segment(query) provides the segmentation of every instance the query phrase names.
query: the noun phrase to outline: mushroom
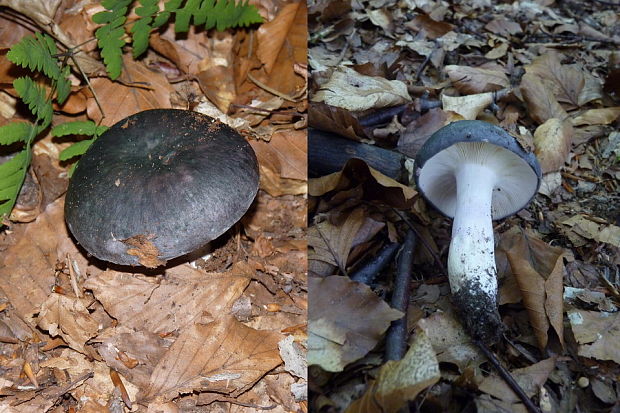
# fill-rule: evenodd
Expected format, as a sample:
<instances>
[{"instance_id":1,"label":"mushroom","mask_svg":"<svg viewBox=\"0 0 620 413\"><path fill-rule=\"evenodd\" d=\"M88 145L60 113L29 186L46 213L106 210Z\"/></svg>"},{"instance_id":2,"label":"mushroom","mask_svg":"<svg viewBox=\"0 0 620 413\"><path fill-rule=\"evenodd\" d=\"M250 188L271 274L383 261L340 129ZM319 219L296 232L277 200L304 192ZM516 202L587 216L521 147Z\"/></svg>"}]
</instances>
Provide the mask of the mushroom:
<instances>
[{"instance_id":1,"label":"mushroom","mask_svg":"<svg viewBox=\"0 0 620 413\"><path fill-rule=\"evenodd\" d=\"M98 138L81 158L70 181L65 203L65 217L70 231L87 252L99 259L122 265L141 265L152 268L164 264L168 260L194 251L224 233L245 214L257 194L259 178L257 159L251 147L238 132L213 118L191 111L168 109L155 109L137 113L118 122Z\"/></svg>"},{"instance_id":2,"label":"mushroom","mask_svg":"<svg viewBox=\"0 0 620 413\"><path fill-rule=\"evenodd\" d=\"M466 328L477 338L488 344L496 342L502 330L497 301L497 284L492 221L507 217L526 207L537 191L540 184L541 170L537 160L533 153L523 148L517 140L501 128L485 122L474 120L464 120L451 123L435 132L426 142L417 154L415 161L415 178L418 189L433 206L445 215L454 219L448 261L448 276L455 306L459 309Z\"/></svg>"}]
</instances>

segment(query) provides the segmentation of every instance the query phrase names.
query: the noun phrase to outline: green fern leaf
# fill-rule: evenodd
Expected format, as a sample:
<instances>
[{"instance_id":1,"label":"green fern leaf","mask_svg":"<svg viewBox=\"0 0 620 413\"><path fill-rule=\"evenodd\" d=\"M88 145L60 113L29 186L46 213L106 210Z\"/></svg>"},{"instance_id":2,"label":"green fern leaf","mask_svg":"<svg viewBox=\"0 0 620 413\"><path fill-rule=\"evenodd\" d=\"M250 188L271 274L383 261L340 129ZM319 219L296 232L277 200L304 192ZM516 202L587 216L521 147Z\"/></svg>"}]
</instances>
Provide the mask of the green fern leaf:
<instances>
[{"instance_id":1,"label":"green fern leaf","mask_svg":"<svg viewBox=\"0 0 620 413\"><path fill-rule=\"evenodd\" d=\"M153 28L157 28L168 22L170 18L171 14L171 13L167 11L163 11L156 15L153 22Z\"/></svg>"},{"instance_id":2,"label":"green fern leaf","mask_svg":"<svg viewBox=\"0 0 620 413\"><path fill-rule=\"evenodd\" d=\"M101 3L109 11L99 12L93 16L93 21L104 25L96 30L95 35L98 40L98 44L109 76L113 81L120 76L122 63L122 48L125 44L123 37L125 33L123 26L125 24L128 7L132 0L106 0Z\"/></svg>"},{"instance_id":3,"label":"green fern leaf","mask_svg":"<svg viewBox=\"0 0 620 413\"><path fill-rule=\"evenodd\" d=\"M61 74L56 83L56 99L59 104L64 103L68 96L71 91L71 85L68 79L70 72L70 68L68 65L63 67Z\"/></svg>"},{"instance_id":4,"label":"green fern leaf","mask_svg":"<svg viewBox=\"0 0 620 413\"><path fill-rule=\"evenodd\" d=\"M0 128L0 145L9 145L20 141L27 142L30 134L34 125L28 122L13 122L1 127Z\"/></svg>"},{"instance_id":5,"label":"green fern leaf","mask_svg":"<svg viewBox=\"0 0 620 413\"><path fill-rule=\"evenodd\" d=\"M191 18L199 9L200 4L201 0L188 0L184 7L176 11L175 16L175 32L185 32L189 31L189 23Z\"/></svg>"},{"instance_id":6,"label":"green fern leaf","mask_svg":"<svg viewBox=\"0 0 620 413\"><path fill-rule=\"evenodd\" d=\"M45 128L51 123L53 112L51 101L47 99L45 88L36 84L31 78L25 77L21 77L14 80L13 85L15 89L24 102L27 104L31 112L36 116L37 120L41 121L41 127Z\"/></svg>"},{"instance_id":7,"label":"green fern leaf","mask_svg":"<svg viewBox=\"0 0 620 413\"><path fill-rule=\"evenodd\" d=\"M111 79L114 80L120 76L122 63L122 48L125 44L125 40L122 38L125 32L121 26L125 23L125 18L123 15L113 22L107 25L101 27L96 30L95 34L98 40L98 45L101 50L101 56L103 57L106 68Z\"/></svg>"},{"instance_id":8,"label":"green fern leaf","mask_svg":"<svg viewBox=\"0 0 620 413\"><path fill-rule=\"evenodd\" d=\"M63 150L59 155L59 161L65 161L75 157L83 155L95 140L96 139L88 139L77 142Z\"/></svg>"},{"instance_id":9,"label":"green fern leaf","mask_svg":"<svg viewBox=\"0 0 620 413\"><path fill-rule=\"evenodd\" d=\"M77 135L96 136L100 136L108 127L103 125L97 126L94 122L90 121L75 121L73 122L68 122L54 126L51 131L52 136L57 137L69 135Z\"/></svg>"},{"instance_id":10,"label":"green fern leaf","mask_svg":"<svg viewBox=\"0 0 620 413\"><path fill-rule=\"evenodd\" d=\"M207 30L211 29L215 27L219 32L231 28L241 26L249 26L249 25L262 22L262 18L255 7L253 5L249 5L247 0L245 2L241 1L237 3L233 0L203 0L200 7L194 15L194 24L199 25L204 24Z\"/></svg>"},{"instance_id":11,"label":"green fern leaf","mask_svg":"<svg viewBox=\"0 0 620 413\"><path fill-rule=\"evenodd\" d=\"M141 55L147 50L149 41L152 19L150 16L139 19L135 22L131 29L132 34L133 32L132 44L133 50L132 52L134 59Z\"/></svg>"},{"instance_id":12,"label":"green fern leaf","mask_svg":"<svg viewBox=\"0 0 620 413\"><path fill-rule=\"evenodd\" d=\"M15 203L24 179L29 164L31 159L31 152L29 147L19 153L11 159L0 166L0 201L4 201L0 206L0 217L8 216L10 213Z\"/></svg>"},{"instance_id":13,"label":"green fern leaf","mask_svg":"<svg viewBox=\"0 0 620 413\"><path fill-rule=\"evenodd\" d=\"M61 71L57 60L54 56L57 52L56 46L53 40L48 36L37 32L35 36L26 36L19 42L11 47L10 51L7 54L7 58L12 62L22 67L28 68L33 71L42 71L48 78L56 80L61 77Z\"/></svg>"}]
</instances>

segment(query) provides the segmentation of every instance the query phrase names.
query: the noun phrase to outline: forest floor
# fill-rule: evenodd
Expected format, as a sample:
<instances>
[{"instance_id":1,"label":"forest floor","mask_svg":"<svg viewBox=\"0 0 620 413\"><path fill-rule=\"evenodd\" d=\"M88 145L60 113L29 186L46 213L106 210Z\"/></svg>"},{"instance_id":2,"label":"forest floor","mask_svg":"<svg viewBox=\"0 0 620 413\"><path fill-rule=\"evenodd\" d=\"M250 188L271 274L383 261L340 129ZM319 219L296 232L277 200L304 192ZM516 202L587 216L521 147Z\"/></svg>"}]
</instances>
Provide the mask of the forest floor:
<instances>
[{"instance_id":1,"label":"forest floor","mask_svg":"<svg viewBox=\"0 0 620 413\"><path fill-rule=\"evenodd\" d=\"M306 231L306 8L304 4L269 0L254 2L265 23L218 32L191 25L188 33L176 33L172 21L151 33L147 52L134 60L129 43L123 50L122 75L115 81L110 80L96 44L93 15L104 10L99 1L0 1L0 127L15 121L31 121L32 116L12 85L17 77L35 75L11 63L6 56L10 48L26 37L42 31L53 37L60 52L73 53L81 67L71 65L69 99L62 105L55 105L52 126L83 119L110 126L130 115L151 108L189 109L220 119L240 131L256 152L261 176L259 192L250 210L238 224L210 245L210 251L172 261L154 270L111 265L87 254L67 231L63 208L72 160L59 162L59 153L76 139L53 138L48 127L34 141L32 163L15 206L0 236L0 410L6 412L121 412L125 411L192 412L212 411L251 412L264 407L279 412L305 411ZM147 2L133 2L123 36L127 36L136 18L135 7ZM1 147L4 162L19 147ZM175 199L168 199L171 214L175 213Z\"/></svg>"},{"instance_id":2,"label":"forest floor","mask_svg":"<svg viewBox=\"0 0 620 413\"><path fill-rule=\"evenodd\" d=\"M426 203L409 177L407 166L430 135L453 120L476 119L496 124L518 137L520 144L537 155L543 174L540 189L527 208L513 216L494 223L499 290L499 309L505 330L501 341L491 349L510 372L540 412L620 412L620 269L620 53L619 3L611 1L532 1L498 2L486 0L455 2L432 0L312 1L309 7L310 123L309 154L310 181L309 188L309 321L310 409L319 412L395 412L408 405L411 412L527 412L524 405L470 339L455 313L445 272L452 222ZM409 301L406 307L409 350L401 361L386 361L384 355L389 324L403 314L387 305L398 294L396 264L388 264L368 286L350 280L389 244L402 241L412 226L416 241ZM343 165L342 156L325 169L325 156L313 159L313 153L330 154L330 137L362 158ZM336 133L349 139L348 144L336 139Z\"/></svg>"}]
</instances>

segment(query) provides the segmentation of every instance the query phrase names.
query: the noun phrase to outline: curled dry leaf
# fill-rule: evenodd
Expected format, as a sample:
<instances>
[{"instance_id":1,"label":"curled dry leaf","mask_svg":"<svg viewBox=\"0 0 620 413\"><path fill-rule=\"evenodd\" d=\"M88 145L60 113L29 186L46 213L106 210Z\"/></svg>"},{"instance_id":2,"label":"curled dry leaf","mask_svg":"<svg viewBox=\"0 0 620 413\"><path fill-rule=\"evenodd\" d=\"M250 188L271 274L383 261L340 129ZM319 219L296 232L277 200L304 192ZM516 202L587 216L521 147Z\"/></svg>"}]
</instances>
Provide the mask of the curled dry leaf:
<instances>
[{"instance_id":1,"label":"curled dry leaf","mask_svg":"<svg viewBox=\"0 0 620 413\"><path fill-rule=\"evenodd\" d=\"M562 225L569 227L571 232L587 239L610 244L620 249L620 227L615 225L607 225L598 223L586 218L584 215L577 214L561 222ZM566 229L564 232L568 232Z\"/></svg>"},{"instance_id":2,"label":"curled dry leaf","mask_svg":"<svg viewBox=\"0 0 620 413\"><path fill-rule=\"evenodd\" d=\"M512 371L511 373L516 381L529 397L536 395L547 380L551 372L555 369L556 357L551 357L530 366ZM504 380L501 380L497 375L493 374L484 378L478 387L480 391L484 392L506 402L515 403L521 399L517 396Z\"/></svg>"},{"instance_id":3,"label":"curled dry leaf","mask_svg":"<svg viewBox=\"0 0 620 413\"><path fill-rule=\"evenodd\" d=\"M564 165L570 152L574 130L568 119L563 121L557 118L550 118L537 128L534 134L535 153L541 166L542 172L545 173L557 171Z\"/></svg>"},{"instance_id":4,"label":"curled dry leaf","mask_svg":"<svg viewBox=\"0 0 620 413\"><path fill-rule=\"evenodd\" d=\"M524 233L520 228L515 228L501 235L500 248L505 252L522 295L524 304L528 313L539 346L542 350L547 346L549 330L551 327L563 345L563 273L564 269L563 258L563 249L550 246L531 233Z\"/></svg>"},{"instance_id":5,"label":"curled dry leaf","mask_svg":"<svg viewBox=\"0 0 620 413\"><path fill-rule=\"evenodd\" d=\"M544 84L548 90L552 92L559 102L569 104L574 107L580 107L579 97L585 84L585 80L582 71L574 67L561 64L559 54L552 52L548 52L536 58L530 65L525 66L526 73L537 76Z\"/></svg>"},{"instance_id":6,"label":"curled dry leaf","mask_svg":"<svg viewBox=\"0 0 620 413\"><path fill-rule=\"evenodd\" d=\"M418 14L410 21L404 24L405 26L417 32L422 31L426 34L426 37L432 40L439 38L454 29L453 25L449 23L435 20L428 15L424 14Z\"/></svg>"},{"instance_id":7,"label":"curled dry leaf","mask_svg":"<svg viewBox=\"0 0 620 413\"><path fill-rule=\"evenodd\" d=\"M476 366L485 361L485 358L471 341L471 339L453 313L437 312L430 316L419 320L418 325L426 334L432 345L439 362L443 362L455 364L462 373L468 366Z\"/></svg>"},{"instance_id":8,"label":"curled dry leaf","mask_svg":"<svg viewBox=\"0 0 620 413\"><path fill-rule=\"evenodd\" d=\"M98 78L91 80L91 84L97 95L99 102L102 106L105 114L103 124L110 126L130 115L147 109L166 108L171 108L170 95L174 89L163 74L152 72L144 65L131 59L130 55L123 55L123 72L120 79L126 82L112 81L107 78ZM87 109L88 117L97 123L103 118L93 96L88 96Z\"/></svg>"},{"instance_id":9,"label":"curled dry leaf","mask_svg":"<svg viewBox=\"0 0 620 413\"><path fill-rule=\"evenodd\" d=\"M572 123L577 126L582 125L606 125L611 123L615 121L620 115L620 107L609 107L607 108L591 109L584 112L572 119Z\"/></svg>"},{"instance_id":10,"label":"curled dry leaf","mask_svg":"<svg viewBox=\"0 0 620 413\"><path fill-rule=\"evenodd\" d=\"M346 163L341 172L338 172L318 178L309 180L308 194L312 196L321 196L331 191L349 189L361 185L363 199L369 201L377 201L399 209L405 209L412 206L417 193L413 188L401 184L393 179L382 174L369 166L362 160L353 158Z\"/></svg>"},{"instance_id":11,"label":"curled dry leaf","mask_svg":"<svg viewBox=\"0 0 620 413\"><path fill-rule=\"evenodd\" d=\"M494 101L494 95L491 91L486 93L482 93L464 96L454 97L442 95L443 110L446 112L451 111L456 113L466 120L475 120L482 111Z\"/></svg>"},{"instance_id":12,"label":"curled dry leaf","mask_svg":"<svg viewBox=\"0 0 620 413\"><path fill-rule=\"evenodd\" d=\"M92 317L81 299L55 293L52 293L43 304L39 313L38 320L38 326L43 329L48 331L52 337L60 336L72 348L84 354L89 355L85 348L85 343L98 333L98 324Z\"/></svg>"},{"instance_id":13,"label":"curled dry leaf","mask_svg":"<svg viewBox=\"0 0 620 413\"><path fill-rule=\"evenodd\" d=\"M488 69L479 67L462 66L454 65L448 65L443 68L454 85L462 94L475 94L500 90L509 86L509 80L504 72L500 67L492 69Z\"/></svg>"},{"instance_id":14,"label":"curled dry leaf","mask_svg":"<svg viewBox=\"0 0 620 413\"><path fill-rule=\"evenodd\" d=\"M343 370L345 366L365 356L378 342L393 320L401 318L403 314L399 311L391 308L372 291L367 285L352 281L347 277L332 276L324 278L310 277L308 282L310 306L308 316L308 365L318 365L325 370L335 372Z\"/></svg>"},{"instance_id":15,"label":"curled dry leaf","mask_svg":"<svg viewBox=\"0 0 620 413\"><path fill-rule=\"evenodd\" d=\"M260 188L273 196L306 194L307 190L307 144L305 131L288 131L286 132L278 132L273 135L269 143L258 141L251 141L250 143L258 158L260 173Z\"/></svg>"},{"instance_id":16,"label":"curled dry leaf","mask_svg":"<svg viewBox=\"0 0 620 413\"><path fill-rule=\"evenodd\" d=\"M620 346L617 345L620 340L620 313L601 312L573 309L567 312L573 334L576 340L579 344L578 354L585 357L590 357L602 360L612 360L616 363L620 363Z\"/></svg>"},{"instance_id":17,"label":"curled dry leaf","mask_svg":"<svg viewBox=\"0 0 620 413\"><path fill-rule=\"evenodd\" d=\"M345 413L396 413L409 401L414 400L420 392L438 382L440 378L439 364L430 340L423 331L418 331L411 346L403 358L398 361L388 361L381 368L377 378L367 390L362 397L351 404Z\"/></svg>"},{"instance_id":18,"label":"curled dry leaf","mask_svg":"<svg viewBox=\"0 0 620 413\"><path fill-rule=\"evenodd\" d=\"M309 107L309 118L310 126L322 130L334 133L357 141L369 138L359 121L352 113L345 109L317 102Z\"/></svg>"},{"instance_id":19,"label":"curled dry leaf","mask_svg":"<svg viewBox=\"0 0 620 413\"><path fill-rule=\"evenodd\" d=\"M317 275L324 276L332 275L334 268L338 268L343 272L346 268L349 255L355 236L363 225L366 219L364 208L358 208L347 215L346 219L342 225L335 225L327 220L319 223L309 228L307 237L309 250L308 251L308 263L310 272Z\"/></svg>"},{"instance_id":20,"label":"curled dry leaf","mask_svg":"<svg viewBox=\"0 0 620 413\"><path fill-rule=\"evenodd\" d=\"M108 270L95 277L88 278L84 287L92 290L95 296L103 305L106 311L123 325L138 330L166 333L180 329L195 322L204 313L217 317L227 312L233 303L241 294L249 282L254 271L247 263L239 262L226 273L209 273L184 265L168 270L166 278L159 283L151 277Z\"/></svg>"},{"instance_id":21,"label":"curled dry leaf","mask_svg":"<svg viewBox=\"0 0 620 413\"><path fill-rule=\"evenodd\" d=\"M254 330L237 321L231 316L225 316L218 320L205 324L195 324L184 329L156 366L150 378L150 384L143 396L148 400L156 398L170 400L181 394L196 391L205 391L223 393L235 397L249 388L268 372L282 363L278 350L278 341L282 338L280 334L275 332Z\"/></svg>"},{"instance_id":22,"label":"curled dry leaf","mask_svg":"<svg viewBox=\"0 0 620 413\"><path fill-rule=\"evenodd\" d=\"M558 102L552 91L547 87L537 75L530 73L526 73L522 78L520 86L520 90L522 94L528 109L528 114L536 121L540 124L552 118L557 118L563 121L568 116L566 112Z\"/></svg>"},{"instance_id":23,"label":"curled dry leaf","mask_svg":"<svg viewBox=\"0 0 620 413\"><path fill-rule=\"evenodd\" d=\"M376 109L393 106L410 102L411 100L405 83L398 80L389 80L379 77L365 76L348 67L342 66L333 72L331 77L314 95L311 100L315 102L323 102L329 105L339 107L353 111L361 111L371 109Z\"/></svg>"}]
</instances>

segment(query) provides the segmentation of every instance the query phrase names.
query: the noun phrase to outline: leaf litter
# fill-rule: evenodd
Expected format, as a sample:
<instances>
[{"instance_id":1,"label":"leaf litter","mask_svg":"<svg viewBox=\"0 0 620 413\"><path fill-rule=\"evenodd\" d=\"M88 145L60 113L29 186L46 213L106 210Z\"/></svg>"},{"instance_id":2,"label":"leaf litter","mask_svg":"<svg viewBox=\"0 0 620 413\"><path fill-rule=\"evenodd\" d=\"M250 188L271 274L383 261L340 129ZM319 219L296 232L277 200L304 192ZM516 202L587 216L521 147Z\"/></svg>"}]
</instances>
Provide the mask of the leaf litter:
<instances>
[{"instance_id":1,"label":"leaf litter","mask_svg":"<svg viewBox=\"0 0 620 413\"><path fill-rule=\"evenodd\" d=\"M124 57L122 75L115 83L108 79L93 42L85 44L76 55L81 68L89 77L94 94L86 85L78 69L73 67L71 96L65 105L55 108L54 124L77 120L93 120L107 126L135 112L152 108L195 109L236 125L257 151L261 175L260 191L252 209L235 228L186 263L180 261L160 270L131 272L90 258L69 236L64 221L63 207L70 163L58 161L59 155L72 139L43 136L35 142L31 185L24 187L17 207L0 237L0 346L3 353L0 410L11 412L82 411L209 411L220 409L245 412L267 407L273 412L304 411L307 385L298 363L305 359L306 339L306 172L305 116L306 12L303 4L267 1L256 4L267 23L257 37L257 27L220 33L193 29L185 36L175 34L172 23L153 35L145 58L133 61L129 50ZM91 16L102 9L96 2L36 2L2 1L2 44L9 47L34 28L21 24L26 16L71 47L93 37L96 26ZM11 88L0 92L0 126L25 116ZM10 84L21 73L10 68L5 49L0 55L2 83ZM94 96L105 110L103 117Z\"/></svg>"},{"instance_id":2,"label":"leaf litter","mask_svg":"<svg viewBox=\"0 0 620 413\"><path fill-rule=\"evenodd\" d=\"M618 406L617 317L619 300L619 210L618 101L619 34L617 10L603 2L444 2L432 0L401 2L387 0L358 3L344 0L336 2L314 1L309 3L310 121L311 127L343 136L366 147L355 154L375 153L367 145L398 151L405 156L402 170L432 133L451 121L476 118L502 126L516 136L522 146L535 151L544 173L540 191L528 208L494 225L498 241L496 256L500 289L499 301L506 339L493 350L541 411L614 411ZM397 405L420 411L450 411L473 405L480 412L524 412L528 410L496 374L462 328L450 302L445 269L452 224L412 192L405 203L395 204L391 191L412 181L404 172L399 179L369 180L364 158L335 165L333 175L312 175L309 184L310 203L309 254L310 276L324 280L345 277L370 264L386 244L401 240L412 225L418 232L407 330L412 345L423 330L434 351L418 364L438 359L441 379L422 384L424 390L405 390ZM375 396L387 363L381 356L385 346L385 334L366 355L341 366L351 353L341 346L331 361L340 368L326 375L323 367L331 362L311 353L323 354L328 347L310 348L311 406L318 411L378 411L395 408L388 402L380 407ZM389 301L393 292L394 264L379 270L371 287L377 299ZM346 242L369 217L384 225L355 250ZM357 312L343 313L340 301L334 299L331 325L356 324ZM321 151L314 151L312 131L309 138L310 172L313 153L328 154L329 134L321 135ZM324 329L324 319L309 318L309 332ZM310 302L322 301L323 289L318 299L310 290ZM360 288L352 281L345 295ZM386 85L375 92L372 84ZM392 93L404 87L407 93Z\"/></svg>"}]
</instances>

